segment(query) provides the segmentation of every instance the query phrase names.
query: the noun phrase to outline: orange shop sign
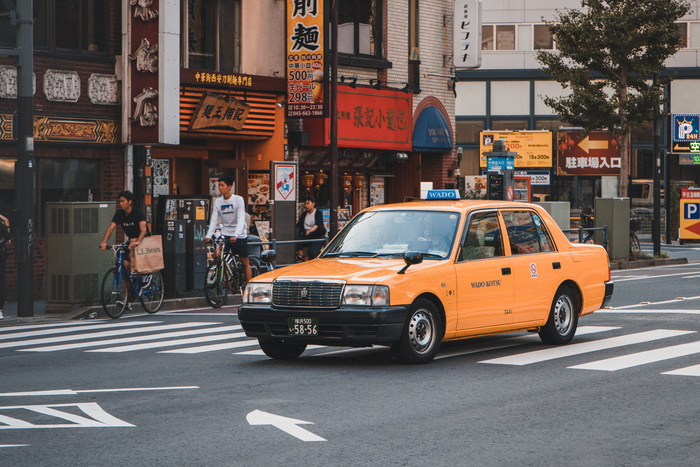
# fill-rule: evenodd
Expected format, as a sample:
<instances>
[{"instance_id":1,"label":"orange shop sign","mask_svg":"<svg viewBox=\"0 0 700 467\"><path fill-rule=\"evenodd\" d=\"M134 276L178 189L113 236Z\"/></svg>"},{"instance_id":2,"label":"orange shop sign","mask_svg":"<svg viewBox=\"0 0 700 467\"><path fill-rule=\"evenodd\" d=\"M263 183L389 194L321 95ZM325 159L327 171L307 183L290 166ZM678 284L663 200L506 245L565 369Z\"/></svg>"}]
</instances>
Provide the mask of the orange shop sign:
<instances>
[{"instance_id":1,"label":"orange shop sign","mask_svg":"<svg viewBox=\"0 0 700 467\"><path fill-rule=\"evenodd\" d=\"M338 132L338 143L339 147L412 151L412 95L396 90L376 90L372 88L349 88L338 90L337 112ZM304 130L310 133L310 145L318 147L330 145L330 131L329 118L321 120L304 120Z\"/></svg>"}]
</instances>

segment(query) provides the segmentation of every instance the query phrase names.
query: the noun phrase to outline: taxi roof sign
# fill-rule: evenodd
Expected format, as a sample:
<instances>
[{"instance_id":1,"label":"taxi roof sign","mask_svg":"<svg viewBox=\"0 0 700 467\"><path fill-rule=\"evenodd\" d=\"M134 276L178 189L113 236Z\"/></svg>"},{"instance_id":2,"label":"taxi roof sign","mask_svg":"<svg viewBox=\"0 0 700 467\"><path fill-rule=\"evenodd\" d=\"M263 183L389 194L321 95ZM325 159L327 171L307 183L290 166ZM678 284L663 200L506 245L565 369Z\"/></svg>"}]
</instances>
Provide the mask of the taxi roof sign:
<instances>
[{"instance_id":1,"label":"taxi roof sign","mask_svg":"<svg viewBox=\"0 0 700 467\"><path fill-rule=\"evenodd\" d=\"M458 189L449 189L445 190L428 190L426 196L425 200L449 199L460 199L460 195Z\"/></svg>"}]
</instances>

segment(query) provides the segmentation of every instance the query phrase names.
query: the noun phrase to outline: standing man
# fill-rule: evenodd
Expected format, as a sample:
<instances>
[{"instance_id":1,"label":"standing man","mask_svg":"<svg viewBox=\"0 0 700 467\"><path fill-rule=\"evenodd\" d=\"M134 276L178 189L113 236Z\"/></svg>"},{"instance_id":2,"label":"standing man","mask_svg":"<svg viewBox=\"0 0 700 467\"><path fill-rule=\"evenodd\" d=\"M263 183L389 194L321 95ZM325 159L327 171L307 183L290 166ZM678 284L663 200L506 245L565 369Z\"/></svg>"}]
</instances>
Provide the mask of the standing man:
<instances>
[{"instance_id":1,"label":"standing man","mask_svg":"<svg viewBox=\"0 0 700 467\"><path fill-rule=\"evenodd\" d=\"M117 225L121 225L125 235L129 240L129 248L136 247L143 239L147 234L147 228L146 217L143 211L133 206L134 194L130 191L123 191L119 193L117 200L117 210L104 236L100 247L102 251L106 251L107 241ZM128 272L130 272L130 265L129 261L123 261ZM129 258L128 251L125 258Z\"/></svg>"},{"instance_id":2,"label":"standing man","mask_svg":"<svg viewBox=\"0 0 700 467\"><path fill-rule=\"evenodd\" d=\"M9 220L4 216L0 214L0 320L3 319L3 309L5 302L5 297L6 289L5 285L6 275L6 258L7 260L6 246L11 243L10 226Z\"/></svg>"},{"instance_id":3,"label":"standing man","mask_svg":"<svg viewBox=\"0 0 700 467\"><path fill-rule=\"evenodd\" d=\"M243 265L246 281L250 281L252 274L248 254L248 245L245 202L242 197L232 193L233 179L228 175L224 175L218 178L218 187L222 196L215 200L209 227L205 240L208 244L218 225L221 224L221 234L226 240L225 249L239 256Z\"/></svg>"}]
</instances>

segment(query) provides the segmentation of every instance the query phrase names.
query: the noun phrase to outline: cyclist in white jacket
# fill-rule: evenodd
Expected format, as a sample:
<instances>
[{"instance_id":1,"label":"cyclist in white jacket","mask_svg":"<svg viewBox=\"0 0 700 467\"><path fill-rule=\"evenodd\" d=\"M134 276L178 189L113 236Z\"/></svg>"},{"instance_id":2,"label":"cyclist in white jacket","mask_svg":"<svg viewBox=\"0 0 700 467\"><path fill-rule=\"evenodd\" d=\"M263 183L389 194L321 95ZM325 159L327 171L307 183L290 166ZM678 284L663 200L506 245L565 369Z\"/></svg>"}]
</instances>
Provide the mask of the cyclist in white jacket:
<instances>
[{"instance_id":1,"label":"cyclist in white jacket","mask_svg":"<svg viewBox=\"0 0 700 467\"><path fill-rule=\"evenodd\" d=\"M208 231L205 238L205 242L209 243L217 227L221 223L221 234L226 240L226 249L232 253L239 256L243 265L246 282L250 281L252 274L248 256L246 214L245 203L242 197L232 193L233 180L231 176L225 175L218 178L218 185L221 196L215 200Z\"/></svg>"}]
</instances>

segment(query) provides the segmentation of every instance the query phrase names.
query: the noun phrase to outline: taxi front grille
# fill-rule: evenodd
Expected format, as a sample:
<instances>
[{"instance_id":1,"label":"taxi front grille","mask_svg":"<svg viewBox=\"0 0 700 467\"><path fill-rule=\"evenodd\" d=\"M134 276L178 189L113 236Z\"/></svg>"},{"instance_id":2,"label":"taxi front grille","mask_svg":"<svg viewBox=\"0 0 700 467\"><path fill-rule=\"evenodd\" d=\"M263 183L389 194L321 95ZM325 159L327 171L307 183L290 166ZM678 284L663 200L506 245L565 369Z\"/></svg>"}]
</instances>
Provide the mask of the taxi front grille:
<instances>
[{"instance_id":1,"label":"taxi front grille","mask_svg":"<svg viewBox=\"0 0 700 467\"><path fill-rule=\"evenodd\" d=\"M314 307L335 308L339 306L341 298L344 282L340 281L296 281L284 280L282 281L275 281L273 285L273 303L275 306L296 307Z\"/></svg>"}]
</instances>

